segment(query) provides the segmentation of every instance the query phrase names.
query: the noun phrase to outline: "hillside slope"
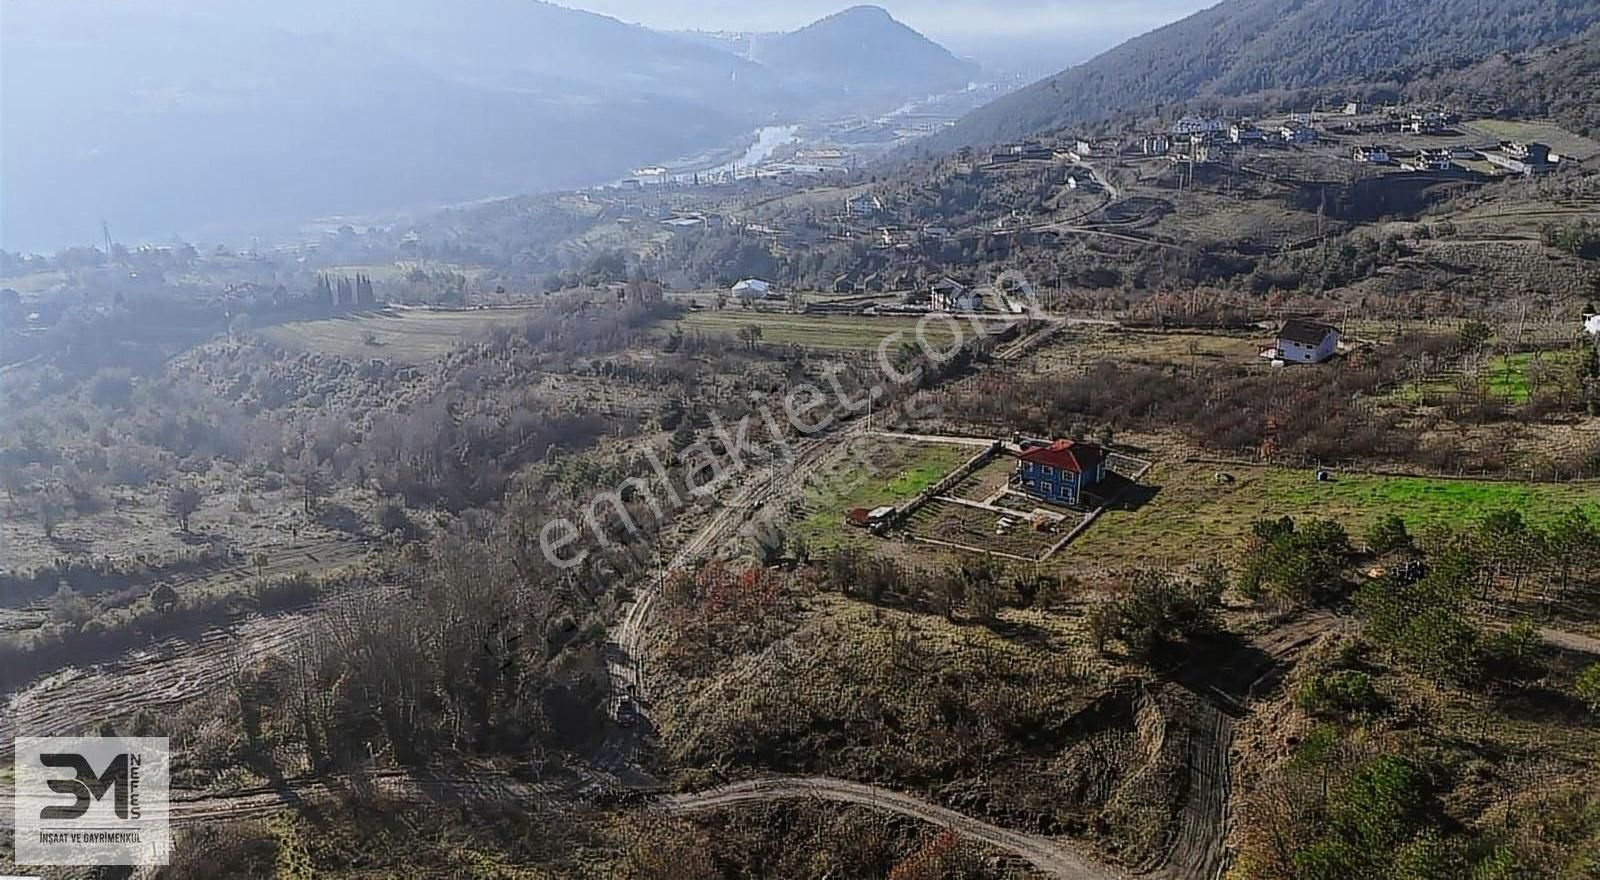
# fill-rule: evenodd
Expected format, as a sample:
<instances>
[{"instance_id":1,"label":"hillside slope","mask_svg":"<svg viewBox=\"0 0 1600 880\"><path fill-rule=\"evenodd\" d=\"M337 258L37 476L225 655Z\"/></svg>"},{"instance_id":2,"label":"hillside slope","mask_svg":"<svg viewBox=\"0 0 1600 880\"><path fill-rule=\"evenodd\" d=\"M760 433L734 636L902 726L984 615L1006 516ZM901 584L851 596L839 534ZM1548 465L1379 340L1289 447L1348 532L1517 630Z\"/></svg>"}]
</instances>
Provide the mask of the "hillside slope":
<instances>
[{"instance_id":1,"label":"hillside slope","mask_svg":"<svg viewBox=\"0 0 1600 880\"><path fill-rule=\"evenodd\" d=\"M977 110L927 144L937 149L994 143L1125 112L1209 96L1232 96L1383 78L1398 68L1457 67L1501 51L1515 52L1568 39L1600 21L1600 0L1532 0L1523 4L1503 4L1474 0L1422 0L1412 3L1377 0L1226 0L1218 5L1126 42L1099 56Z\"/></svg>"},{"instance_id":2,"label":"hillside slope","mask_svg":"<svg viewBox=\"0 0 1600 880\"><path fill-rule=\"evenodd\" d=\"M1600 28L1596 25L1574 39L1522 53L1499 53L1468 67L1428 73L1413 80L1405 90L1412 98L1466 103L1501 116L1550 118L1569 130L1591 138L1600 135Z\"/></svg>"}]
</instances>

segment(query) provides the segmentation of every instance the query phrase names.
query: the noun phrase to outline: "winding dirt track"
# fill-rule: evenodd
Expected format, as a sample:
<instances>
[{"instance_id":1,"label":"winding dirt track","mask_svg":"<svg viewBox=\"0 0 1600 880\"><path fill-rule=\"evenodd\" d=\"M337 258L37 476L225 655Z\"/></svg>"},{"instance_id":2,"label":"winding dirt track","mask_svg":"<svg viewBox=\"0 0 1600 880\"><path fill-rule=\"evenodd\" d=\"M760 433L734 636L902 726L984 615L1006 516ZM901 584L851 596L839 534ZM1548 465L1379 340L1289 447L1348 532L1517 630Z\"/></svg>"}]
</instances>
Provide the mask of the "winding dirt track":
<instances>
[{"instance_id":1,"label":"winding dirt track","mask_svg":"<svg viewBox=\"0 0 1600 880\"><path fill-rule=\"evenodd\" d=\"M867 806L953 830L964 836L1023 858L1042 871L1071 880L1114 880L1128 875L1087 859L1075 851L1052 839L1005 829L907 795L882 788L827 778L810 777L806 778L768 778L736 783L697 793L667 796L658 801L660 807L673 813L688 813L790 799L811 799Z\"/></svg>"},{"instance_id":2,"label":"winding dirt track","mask_svg":"<svg viewBox=\"0 0 1600 880\"><path fill-rule=\"evenodd\" d=\"M745 479L733 496L714 510L709 521L676 552L666 568L664 577L685 569L735 538L754 513L774 497L802 488L829 449L849 436L863 432L865 421L855 421L827 436L808 439L796 445L794 458L759 467ZM622 608L619 622L611 631L604 650L613 694L633 693L636 698L637 724L628 728L612 726L596 754L595 763L602 770L619 774L630 768L649 727L649 693L640 660L661 585L661 579L652 579ZM640 783L654 782L641 776Z\"/></svg>"},{"instance_id":3,"label":"winding dirt track","mask_svg":"<svg viewBox=\"0 0 1600 880\"><path fill-rule=\"evenodd\" d=\"M171 824L180 828L218 821L262 817L295 805L313 807L347 797L365 797L376 792L393 801L420 804L451 802L481 805L555 803L583 789L588 783L579 776L538 783L523 782L492 772L453 773L420 771L385 771L362 778L301 779L219 795L199 795L175 791L170 809ZM1043 837L1004 829L905 794L878 787L824 778L768 778L736 783L701 792L667 796L656 801L656 807L670 813L685 814L785 800L806 799L862 805L953 830L969 838L1029 861L1042 871L1071 880L1121 880L1128 875L1094 863L1059 842ZM11 813L8 809L0 819L0 829L10 829Z\"/></svg>"}]
</instances>

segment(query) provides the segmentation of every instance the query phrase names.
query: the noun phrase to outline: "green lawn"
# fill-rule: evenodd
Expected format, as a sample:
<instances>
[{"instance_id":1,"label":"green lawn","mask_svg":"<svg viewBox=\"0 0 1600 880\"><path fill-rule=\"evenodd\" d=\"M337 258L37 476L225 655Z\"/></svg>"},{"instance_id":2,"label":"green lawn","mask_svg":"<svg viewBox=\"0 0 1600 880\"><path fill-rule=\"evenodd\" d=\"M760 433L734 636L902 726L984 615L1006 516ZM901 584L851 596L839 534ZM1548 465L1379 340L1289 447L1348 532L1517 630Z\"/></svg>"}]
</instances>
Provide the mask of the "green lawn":
<instances>
[{"instance_id":1,"label":"green lawn","mask_svg":"<svg viewBox=\"0 0 1600 880\"><path fill-rule=\"evenodd\" d=\"M1311 470L1158 463L1142 482L1156 491L1139 510L1110 510L1065 552L1065 558L1116 568L1142 565L1183 564L1200 559L1219 558L1225 562L1235 558L1254 521L1288 515L1298 519L1318 517L1337 520L1358 538L1376 518L1389 513L1400 515L1414 532L1431 523L1465 526L1494 511L1515 508L1533 523L1548 522L1575 506L1600 519L1600 484L1532 484L1335 474L1333 482L1317 483ZM1233 484L1218 484L1214 475L1221 470L1236 478Z\"/></svg>"},{"instance_id":2,"label":"green lawn","mask_svg":"<svg viewBox=\"0 0 1600 880\"><path fill-rule=\"evenodd\" d=\"M1436 523L1463 526L1497 510L1517 509L1531 522L1549 522L1573 507L1580 507L1592 516L1600 515L1600 484L1530 484L1400 477L1372 477L1342 476L1327 484L1303 479L1283 480L1281 471L1268 481L1267 503L1295 508L1319 507L1366 523L1385 513L1396 513L1413 525Z\"/></svg>"},{"instance_id":3,"label":"green lawn","mask_svg":"<svg viewBox=\"0 0 1600 880\"><path fill-rule=\"evenodd\" d=\"M761 328L763 344L798 344L808 348L874 351L885 338L898 330L902 334L891 342L890 349L895 350L905 343L916 343L917 318L810 315L760 311L731 307L723 310L692 312L673 322L688 330L697 330L708 335L736 338L740 328L752 325ZM952 337L951 322L935 319L925 326L925 335L930 345L946 347ZM963 324L961 332L971 334L972 330Z\"/></svg>"},{"instance_id":4,"label":"green lawn","mask_svg":"<svg viewBox=\"0 0 1600 880\"><path fill-rule=\"evenodd\" d=\"M817 549L849 543L864 543L871 539L867 534L844 525L844 515L853 508L868 508L896 504L909 499L930 486L978 452L978 448L934 443L918 443L880 438L864 438L850 441L865 453L852 454L845 459L848 465L806 494L806 515L795 524L792 531ZM864 459L872 463L873 470L864 469L856 463Z\"/></svg>"}]
</instances>

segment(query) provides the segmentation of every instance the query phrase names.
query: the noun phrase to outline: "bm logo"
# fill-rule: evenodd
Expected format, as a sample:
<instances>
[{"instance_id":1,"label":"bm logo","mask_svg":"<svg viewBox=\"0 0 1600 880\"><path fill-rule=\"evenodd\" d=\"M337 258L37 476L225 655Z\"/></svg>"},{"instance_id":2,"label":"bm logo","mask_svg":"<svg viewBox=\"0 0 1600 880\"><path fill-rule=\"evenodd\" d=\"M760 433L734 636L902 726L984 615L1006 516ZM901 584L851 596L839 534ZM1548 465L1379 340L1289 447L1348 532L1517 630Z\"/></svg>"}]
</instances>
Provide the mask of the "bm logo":
<instances>
[{"instance_id":1,"label":"bm logo","mask_svg":"<svg viewBox=\"0 0 1600 880\"><path fill-rule=\"evenodd\" d=\"M97 774L83 755L70 753L41 753L38 758L44 767L70 769L76 774L73 779L48 779L47 785L54 793L74 796L74 804L46 806L40 812L41 820L71 820L83 817L97 800L103 799L109 790L113 795L113 807L118 820L138 819L140 815L138 788L140 775L141 757L134 753L122 753L115 756L101 773Z\"/></svg>"}]
</instances>

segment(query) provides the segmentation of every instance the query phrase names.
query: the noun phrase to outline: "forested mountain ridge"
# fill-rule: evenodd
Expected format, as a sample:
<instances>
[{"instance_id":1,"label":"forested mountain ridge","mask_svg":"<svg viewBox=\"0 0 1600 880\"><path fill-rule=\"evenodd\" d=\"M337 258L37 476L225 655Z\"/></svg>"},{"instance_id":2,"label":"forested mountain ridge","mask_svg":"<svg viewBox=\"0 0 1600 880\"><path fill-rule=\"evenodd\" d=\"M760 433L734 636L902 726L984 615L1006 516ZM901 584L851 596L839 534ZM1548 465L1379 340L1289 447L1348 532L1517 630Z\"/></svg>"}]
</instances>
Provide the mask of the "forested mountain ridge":
<instances>
[{"instance_id":1,"label":"forested mountain ridge","mask_svg":"<svg viewBox=\"0 0 1600 880\"><path fill-rule=\"evenodd\" d=\"M1592 138L1600 134L1600 24L1569 40L1519 53L1502 52L1465 67L1434 72L1430 75L1417 77L1405 88L1408 95L1416 99L1452 102L1467 101L1498 114L1520 117L1548 117L1567 129Z\"/></svg>"},{"instance_id":2,"label":"forested mountain ridge","mask_svg":"<svg viewBox=\"0 0 1600 880\"><path fill-rule=\"evenodd\" d=\"M1412 4L1378 0L1226 0L1220 4L1126 42L1086 62L978 109L926 144L936 149L995 143L1123 113L1210 96L1229 97L1264 91L1326 86L1388 79L1401 69L1462 67L1498 52L1516 52L1568 40L1600 22L1600 0L1537 0L1524 4L1503 4L1472 0L1421 0Z\"/></svg>"}]
</instances>

